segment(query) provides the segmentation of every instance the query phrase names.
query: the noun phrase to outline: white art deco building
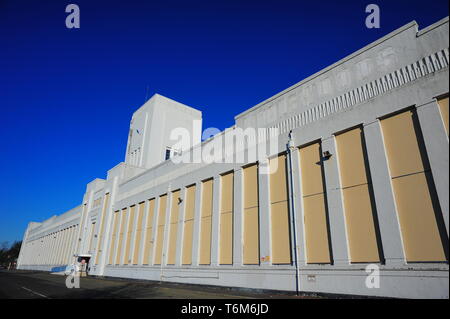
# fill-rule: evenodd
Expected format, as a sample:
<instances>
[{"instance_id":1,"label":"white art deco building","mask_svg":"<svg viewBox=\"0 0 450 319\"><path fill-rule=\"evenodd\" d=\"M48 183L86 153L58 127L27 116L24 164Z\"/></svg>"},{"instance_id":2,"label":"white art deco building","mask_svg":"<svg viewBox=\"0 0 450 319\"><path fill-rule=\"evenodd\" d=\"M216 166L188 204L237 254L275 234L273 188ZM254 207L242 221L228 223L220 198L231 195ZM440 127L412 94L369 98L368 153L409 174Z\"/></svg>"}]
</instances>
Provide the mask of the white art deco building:
<instances>
[{"instance_id":1,"label":"white art deco building","mask_svg":"<svg viewBox=\"0 0 450 319\"><path fill-rule=\"evenodd\" d=\"M89 183L79 206L42 222L30 222L25 232L18 262L19 269L55 271L73 262L80 255L88 261L89 275L119 277L222 286L308 292L422 298L448 298L449 286L449 98L449 22L447 18L421 30L412 22L259 104L236 116L234 126L201 143L201 111L156 94L133 114L124 161L108 171L105 179L98 178ZM224 136L248 128L259 128L263 133L252 147L250 139L230 153L236 157L244 154L244 161L173 163L175 159L211 146ZM179 128L189 133L192 147L177 147L170 134ZM369 269L379 269L379 288L366 284ZM248 154L265 148L268 153L255 159ZM279 168L266 174L268 168Z\"/></svg>"}]
</instances>

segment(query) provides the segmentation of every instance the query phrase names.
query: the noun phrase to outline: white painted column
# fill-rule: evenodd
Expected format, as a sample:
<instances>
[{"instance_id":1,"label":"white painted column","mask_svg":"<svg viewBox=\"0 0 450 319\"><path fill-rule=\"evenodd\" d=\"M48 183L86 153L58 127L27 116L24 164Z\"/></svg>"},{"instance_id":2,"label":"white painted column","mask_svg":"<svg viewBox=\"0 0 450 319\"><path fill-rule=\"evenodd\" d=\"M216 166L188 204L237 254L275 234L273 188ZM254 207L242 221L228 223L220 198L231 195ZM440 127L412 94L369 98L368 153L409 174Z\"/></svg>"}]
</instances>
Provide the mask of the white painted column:
<instances>
[{"instance_id":1,"label":"white painted column","mask_svg":"<svg viewBox=\"0 0 450 319\"><path fill-rule=\"evenodd\" d=\"M260 252L260 259L261 265L271 265L272 260L271 249L271 241L270 218L270 190L268 170L268 159L264 159L259 162L258 175L259 215L259 236L260 240L259 244ZM266 172L262 174L261 173L262 170L266 170ZM263 257L266 257L263 262Z\"/></svg>"},{"instance_id":2,"label":"white painted column","mask_svg":"<svg viewBox=\"0 0 450 319\"><path fill-rule=\"evenodd\" d=\"M364 125L364 134L371 177L375 203L380 231L383 252L386 265L400 265L404 264L404 256L398 218L391 183L391 179L385 152L380 123L378 121Z\"/></svg>"},{"instance_id":3,"label":"white painted column","mask_svg":"<svg viewBox=\"0 0 450 319\"><path fill-rule=\"evenodd\" d=\"M326 195L328 207L328 214L330 230L331 244L333 260L333 264L338 265L349 265L349 260L344 213L340 186L340 182L334 137L332 137L322 141L322 152L328 151L333 155L329 158L323 160L324 176L326 191Z\"/></svg>"}]
</instances>

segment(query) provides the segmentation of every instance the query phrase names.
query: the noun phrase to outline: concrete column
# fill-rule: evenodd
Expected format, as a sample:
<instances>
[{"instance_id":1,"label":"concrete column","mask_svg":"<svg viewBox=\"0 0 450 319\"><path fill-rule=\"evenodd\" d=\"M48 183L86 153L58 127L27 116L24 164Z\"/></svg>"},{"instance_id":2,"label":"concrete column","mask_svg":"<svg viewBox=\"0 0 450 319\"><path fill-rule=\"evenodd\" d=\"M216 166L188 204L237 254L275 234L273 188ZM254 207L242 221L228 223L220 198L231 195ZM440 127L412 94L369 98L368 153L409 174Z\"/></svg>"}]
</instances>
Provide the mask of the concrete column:
<instances>
[{"instance_id":1,"label":"concrete column","mask_svg":"<svg viewBox=\"0 0 450 319\"><path fill-rule=\"evenodd\" d=\"M270 210L270 190L268 170L268 159L264 159L259 162L258 175L259 209L259 214L260 254L261 265L271 265L272 258L271 255L271 247ZM260 173L264 170L266 171L262 174ZM270 257L268 258L264 258L264 262L262 257Z\"/></svg>"},{"instance_id":2,"label":"concrete column","mask_svg":"<svg viewBox=\"0 0 450 319\"><path fill-rule=\"evenodd\" d=\"M177 204L172 202L172 190L170 186L167 192L167 197L165 219L164 233L163 240L163 251L161 263L162 267L167 265L167 259L169 243L170 222L170 218L171 210L172 205Z\"/></svg>"},{"instance_id":3,"label":"concrete column","mask_svg":"<svg viewBox=\"0 0 450 319\"><path fill-rule=\"evenodd\" d=\"M194 266L198 266L199 264L199 251L200 229L201 207L201 199L202 185L201 181L196 183L195 206L194 225L194 229L192 249L192 265Z\"/></svg>"},{"instance_id":4,"label":"concrete column","mask_svg":"<svg viewBox=\"0 0 450 319\"><path fill-rule=\"evenodd\" d=\"M233 266L242 266L242 235L243 213L243 189L242 187L243 183L242 179L243 175L242 167L234 171L234 181L233 196L234 200L233 207Z\"/></svg>"},{"instance_id":5,"label":"concrete column","mask_svg":"<svg viewBox=\"0 0 450 319\"><path fill-rule=\"evenodd\" d=\"M326 189L326 193L328 208L328 212L331 240L331 246L334 265L349 265L349 260L344 213L340 186L340 182L334 137L332 137L322 141L322 152L328 151L333 155L329 158L323 160L324 174L324 178Z\"/></svg>"},{"instance_id":6,"label":"concrete column","mask_svg":"<svg viewBox=\"0 0 450 319\"><path fill-rule=\"evenodd\" d=\"M449 230L449 150L449 140L443 124L438 104L436 100L430 102L417 108L417 113L419 121L432 174L446 230L447 236L448 238Z\"/></svg>"},{"instance_id":7,"label":"concrete column","mask_svg":"<svg viewBox=\"0 0 450 319\"><path fill-rule=\"evenodd\" d=\"M397 215L389 171L384 146L381 129L379 121L364 125L364 134L370 171L375 202L377 213L383 252L386 265L402 265L404 262L404 257L398 217Z\"/></svg>"},{"instance_id":8,"label":"concrete column","mask_svg":"<svg viewBox=\"0 0 450 319\"><path fill-rule=\"evenodd\" d=\"M298 258L298 265L302 266L306 265L306 247L305 240L304 221L304 217L302 203L302 195L300 173L300 169L299 162L300 164L299 152L297 148L291 151L292 161L292 174L294 198L294 212L296 215L297 244Z\"/></svg>"},{"instance_id":9,"label":"concrete column","mask_svg":"<svg viewBox=\"0 0 450 319\"><path fill-rule=\"evenodd\" d=\"M220 209L220 195L221 189L220 176L215 176L213 183L213 201L212 220L211 243L211 266L217 266L219 263L219 243Z\"/></svg>"},{"instance_id":10,"label":"concrete column","mask_svg":"<svg viewBox=\"0 0 450 319\"><path fill-rule=\"evenodd\" d=\"M182 250L183 246L184 224L185 209L186 193L186 187L182 187L180 191L180 197L182 201L179 206L177 232L176 255L175 264L177 266L181 266L182 262Z\"/></svg>"}]
</instances>

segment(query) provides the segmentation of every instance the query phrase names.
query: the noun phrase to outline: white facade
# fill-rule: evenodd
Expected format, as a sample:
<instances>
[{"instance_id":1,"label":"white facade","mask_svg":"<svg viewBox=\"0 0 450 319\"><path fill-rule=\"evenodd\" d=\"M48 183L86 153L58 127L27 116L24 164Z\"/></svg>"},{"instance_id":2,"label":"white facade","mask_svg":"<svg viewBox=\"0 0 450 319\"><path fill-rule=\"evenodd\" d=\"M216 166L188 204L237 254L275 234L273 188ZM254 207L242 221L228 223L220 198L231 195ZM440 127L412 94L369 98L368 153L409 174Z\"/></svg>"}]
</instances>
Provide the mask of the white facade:
<instances>
[{"instance_id":1,"label":"white facade","mask_svg":"<svg viewBox=\"0 0 450 319\"><path fill-rule=\"evenodd\" d=\"M177 164L165 159L167 149L173 150L175 141L168 139L174 128L183 128L191 133L193 149L176 149L183 154L195 153L196 148L209 146L225 133L201 143L195 123L201 123L201 112L169 99L156 95L135 112L131 121L125 161L108 171L106 180L96 179L89 183L80 206L64 214L39 223L30 223L25 233L18 263L20 269L50 270L71 263L73 254L91 255L89 274L94 275L249 288L296 291L326 293L421 298L448 298L449 171L448 103L449 81L449 24L447 18L419 31L416 23L412 22L235 117L236 125L228 130L243 128L266 128L265 140L255 147L259 149L269 141L277 143L278 151L258 160L259 168L279 153L287 151L292 167L288 170L290 246L291 264L274 264L274 232L270 197L270 175L257 174L258 208L259 264L246 264L243 249L246 228L244 224L245 189L243 173L247 163L193 163ZM428 179L444 259L415 262L408 257L410 247L402 225L402 210L389 160L387 135L381 124L385 117L410 109L416 117L423 143L424 171ZM366 287L367 263L353 262L351 252L350 224L345 213L343 177L336 139L339 133L360 126L365 144L367 169L369 173L380 259L376 264L380 270L380 288ZM310 245L305 225L306 207L299 152L293 150L319 140L322 149L332 155L322 162L330 257L330 262L312 263L306 252ZM220 261L222 174L234 171L233 181L232 264L223 265ZM204 181L213 178L209 264L201 262L202 240ZM184 240L187 186L196 185L191 264L183 264ZM178 218L170 219L173 205L179 205ZM279 136L271 136L267 128L279 128ZM168 262L171 248L175 250L175 262ZM290 130L292 151L286 150ZM159 240L161 244L161 261L157 260ZM141 206L143 210L141 228L138 217ZM114 217L127 219L114 225ZM170 246L170 238L176 238L176 246ZM179 189L178 201L171 195ZM145 253L145 247L151 247L152 252ZM248 154L251 149L246 148L241 152ZM165 207L165 214L160 213L160 207ZM55 242L55 235L62 239Z\"/></svg>"}]
</instances>

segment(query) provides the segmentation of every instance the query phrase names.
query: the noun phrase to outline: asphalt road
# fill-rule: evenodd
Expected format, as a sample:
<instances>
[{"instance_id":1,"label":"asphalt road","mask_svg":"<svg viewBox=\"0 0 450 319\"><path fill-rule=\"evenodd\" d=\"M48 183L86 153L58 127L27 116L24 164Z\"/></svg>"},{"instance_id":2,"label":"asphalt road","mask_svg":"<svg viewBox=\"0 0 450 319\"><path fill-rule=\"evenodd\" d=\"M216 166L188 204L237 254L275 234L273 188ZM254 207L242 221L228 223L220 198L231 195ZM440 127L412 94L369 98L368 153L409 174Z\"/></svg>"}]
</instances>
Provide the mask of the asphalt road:
<instances>
[{"instance_id":1,"label":"asphalt road","mask_svg":"<svg viewBox=\"0 0 450 319\"><path fill-rule=\"evenodd\" d=\"M57 275L44 272L32 271L12 271L0 270L0 299L120 299L166 299L170 298L183 299L226 299L279 298L300 298L292 295L273 293L274 294L251 292L215 287L206 287L191 285L154 282L148 281L126 280L111 278L82 277L80 283L80 288L68 289L65 284L66 277L61 275Z\"/></svg>"}]
</instances>

